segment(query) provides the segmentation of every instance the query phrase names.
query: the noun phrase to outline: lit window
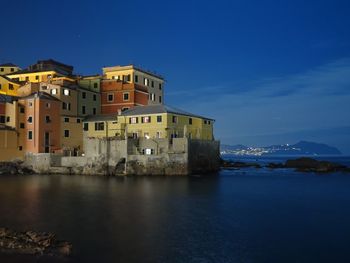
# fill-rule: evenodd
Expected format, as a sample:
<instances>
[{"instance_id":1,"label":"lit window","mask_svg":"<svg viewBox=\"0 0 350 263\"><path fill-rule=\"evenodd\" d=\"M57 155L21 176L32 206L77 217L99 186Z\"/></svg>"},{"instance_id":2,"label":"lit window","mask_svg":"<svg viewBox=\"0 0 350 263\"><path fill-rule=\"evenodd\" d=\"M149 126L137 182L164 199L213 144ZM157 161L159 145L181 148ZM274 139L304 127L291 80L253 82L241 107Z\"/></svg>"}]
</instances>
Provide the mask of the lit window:
<instances>
[{"instance_id":1,"label":"lit window","mask_svg":"<svg viewBox=\"0 0 350 263\"><path fill-rule=\"evenodd\" d=\"M149 79L148 78L144 78L144 85L147 86L149 85Z\"/></svg>"},{"instance_id":2,"label":"lit window","mask_svg":"<svg viewBox=\"0 0 350 263\"><path fill-rule=\"evenodd\" d=\"M141 118L141 122L144 123L150 123L151 121L151 117L149 116L145 116Z\"/></svg>"},{"instance_id":3,"label":"lit window","mask_svg":"<svg viewBox=\"0 0 350 263\"><path fill-rule=\"evenodd\" d=\"M57 93L57 89L52 89L51 92L52 95L56 95Z\"/></svg>"},{"instance_id":4,"label":"lit window","mask_svg":"<svg viewBox=\"0 0 350 263\"><path fill-rule=\"evenodd\" d=\"M70 94L70 90L66 89L64 89L64 95L69 96Z\"/></svg>"},{"instance_id":5,"label":"lit window","mask_svg":"<svg viewBox=\"0 0 350 263\"><path fill-rule=\"evenodd\" d=\"M138 117L132 117L129 119L129 123L132 124L137 124L138 122Z\"/></svg>"}]
</instances>

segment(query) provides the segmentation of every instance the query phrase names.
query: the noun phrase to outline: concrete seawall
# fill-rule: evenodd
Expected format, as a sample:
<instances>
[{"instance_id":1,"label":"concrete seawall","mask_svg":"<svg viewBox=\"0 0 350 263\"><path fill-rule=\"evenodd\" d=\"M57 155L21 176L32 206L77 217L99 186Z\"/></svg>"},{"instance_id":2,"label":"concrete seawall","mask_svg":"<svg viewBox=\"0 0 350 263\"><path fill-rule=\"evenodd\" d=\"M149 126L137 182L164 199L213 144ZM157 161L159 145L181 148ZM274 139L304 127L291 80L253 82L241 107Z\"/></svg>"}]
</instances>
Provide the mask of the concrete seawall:
<instances>
[{"instance_id":1,"label":"concrete seawall","mask_svg":"<svg viewBox=\"0 0 350 263\"><path fill-rule=\"evenodd\" d=\"M85 156L77 157L69 157L51 154L31 154L26 156L26 164L32 166L35 172L43 174L47 173L64 174L103 175L187 175L197 173L208 173L217 171L220 166L220 162L219 141L194 140L186 138L175 138L171 140L165 139L147 139L143 138L123 140L115 139L85 138L85 147L84 145Z\"/></svg>"}]
</instances>

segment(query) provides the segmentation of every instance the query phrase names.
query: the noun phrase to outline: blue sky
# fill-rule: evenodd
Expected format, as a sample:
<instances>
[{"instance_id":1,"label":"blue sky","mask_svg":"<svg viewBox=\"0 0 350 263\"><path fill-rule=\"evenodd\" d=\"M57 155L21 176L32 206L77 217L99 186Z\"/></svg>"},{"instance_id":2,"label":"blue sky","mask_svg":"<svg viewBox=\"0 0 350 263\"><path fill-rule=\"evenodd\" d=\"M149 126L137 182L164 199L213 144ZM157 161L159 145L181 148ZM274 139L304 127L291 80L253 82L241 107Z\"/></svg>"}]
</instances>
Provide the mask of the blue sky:
<instances>
[{"instance_id":1,"label":"blue sky","mask_svg":"<svg viewBox=\"0 0 350 263\"><path fill-rule=\"evenodd\" d=\"M350 1L298 1L248 1L129 1L106 0L94 1L30 1L18 0L2 3L2 29L0 53L0 62L12 62L24 67L40 59L53 58L75 66L75 72L82 74L100 73L103 66L133 63L161 74L166 78L166 103L198 114L207 115L216 119L215 129L216 137L224 143L234 144L261 145L296 142L301 139L327 143L337 146L344 152L350 154L350 28Z\"/></svg>"}]
</instances>

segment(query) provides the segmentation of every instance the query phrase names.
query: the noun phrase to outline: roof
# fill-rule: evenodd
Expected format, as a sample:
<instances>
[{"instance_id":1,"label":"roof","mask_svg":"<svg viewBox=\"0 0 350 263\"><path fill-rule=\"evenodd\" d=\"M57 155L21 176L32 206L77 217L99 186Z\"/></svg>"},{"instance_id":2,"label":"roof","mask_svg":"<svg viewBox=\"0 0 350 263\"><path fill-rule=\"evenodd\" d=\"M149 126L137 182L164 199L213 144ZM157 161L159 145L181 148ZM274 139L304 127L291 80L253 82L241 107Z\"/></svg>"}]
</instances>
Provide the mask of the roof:
<instances>
[{"instance_id":1,"label":"roof","mask_svg":"<svg viewBox=\"0 0 350 263\"><path fill-rule=\"evenodd\" d=\"M121 115L125 116L142 115L153 114L166 113L170 113L178 115L182 115L192 117L203 118L201 119L215 120L213 119L202 116L190 113L177 108L165 105L149 105L147 106L137 106L128 110L124 111Z\"/></svg>"},{"instance_id":2,"label":"roof","mask_svg":"<svg viewBox=\"0 0 350 263\"><path fill-rule=\"evenodd\" d=\"M5 75L0 75L0 77L1 77L12 83L14 83L20 85L21 83L20 82L13 79L9 78Z\"/></svg>"},{"instance_id":3,"label":"roof","mask_svg":"<svg viewBox=\"0 0 350 263\"><path fill-rule=\"evenodd\" d=\"M0 102L3 103L12 103L16 98L17 97L1 94L0 95Z\"/></svg>"},{"instance_id":4,"label":"roof","mask_svg":"<svg viewBox=\"0 0 350 263\"><path fill-rule=\"evenodd\" d=\"M117 120L118 114L116 113L112 113L114 114L105 114L95 115L91 115L87 116L84 120L84 122L88 122L105 121L112 121Z\"/></svg>"},{"instance_id":5,"label":"roof","mask_svg":"<svg viewBox=\"0 0 350 263\"><path fill-rule=\"evenodd\" d=\"M6 130L15 131L15 128L13 127L8 126L4 124L0 124L0 130Z\"/></svg>"},{"instance_id":6,"label":"roof","mask_svg":"<svg viewBox=\"0 0 350 263\"><path fill-rule=\"evenodd\" d=\"M18 66L12 63L3 63L5 64L0 64L0 67L18 67Z\"/></svg>"},{"instance_id":7,"label":"roof","mask_svg":"<svg viewBox=\"0 0 350 263\"><path fill-rule=\"evenodd\" d=\"M103 68L104 73L108 72L119 71L130 69L133 69L147 74L160 79L163 80L165 79L160 75L154 72L150 72L152 71L142 69L132 64L131 65L121 66L120 65L116 66L104 67Z\"/></svg>"},{"instance_id":8,"label":"roof","mask_svg":"<svg viewBox=\"0 0 350 263\"><path fill-rule=\"evenodd\" d=\"M65 75L67 74L65 73L64 73L58 69L56 68L49 67L45 69L31 70L26 69L20 70L12 73L6 74L9 75L16 75L32 73L47 72L53 71L60 74Z\"/></svg>"},{"instance_id":9,"label":"roof","mask_svg":"<svg viewBox=\"0 0 350 263\"><path fill-rule=\"evenodd\" d=\"M45 92L40 92L40 91L38 92L34 92L31 94L27 96L23 97L20 98L23 99L27 99L38 98L47 100L51 100L60 101L60 100L53 96Z\"/></svg>"}]
</instances>

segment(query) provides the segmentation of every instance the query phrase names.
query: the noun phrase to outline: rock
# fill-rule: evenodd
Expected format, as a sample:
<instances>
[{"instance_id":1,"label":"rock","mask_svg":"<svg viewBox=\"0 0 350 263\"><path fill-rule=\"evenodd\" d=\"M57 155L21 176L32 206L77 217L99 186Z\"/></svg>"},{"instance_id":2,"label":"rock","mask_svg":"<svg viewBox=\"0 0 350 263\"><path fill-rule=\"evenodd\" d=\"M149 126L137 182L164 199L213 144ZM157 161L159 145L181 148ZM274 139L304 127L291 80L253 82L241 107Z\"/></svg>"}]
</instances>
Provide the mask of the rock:
<instances>
[{"instance_id":1,"label":"rock","mask_svg":"<svg viewBox=\"0 0 350 263\"><path fill-rule=\"evenodd\" d=\"M31 231L21 232L17 232L10 230L6 228L0 228L0 251L4 252L20 254L37 254L44 255L46 254L56 256L66 256L70 255L72 250L72 246L69 242L57 240L54 234L50 233L43 233Z\"/></svg>"},{"instance_id":2,"label":"rock","mask_svg":"<svg viewBox=\"0 0 350 263\"><path fill-rule=\"evenodd\" d=\"M349 168L343 165L327 161L320 161L310 158L303 157L303 158L294 159L286 161L285 166L287 168L294 168L298 170L298 171L307 172L327 173L334 172L349 172Z\"/></svg>"},{"instance_id":3,"label":"rock","mask_svg":"<svg viewBox=\"0 0 350 263\"><path fill-rule=\"evenodd\" d=\"M284 164L280 163L268 163L266 166L267 168L274 169L282 168L286 168Z\"/></svg>"},{"instance_id":4,"label":"rock","mask_svg":"<svg viewBox=\"0 0 350 263\"><path fill-rule=\"evenodd\" d=\"M252 167L257 168L261 168L261 165L257 164L259 163L254 163L236 162L229 161L223 160L221 160L221 167L224 168L247 168Z\"/></svg>"},{"instance_id":5,"label":"rock","mask_svg":"<svg viewBox=\"0 0 350 263\"><path fill-rule=\"evenodd\" d=\"M0 175L2 174L18 175L16 174L22 175L29 174L33 174L34 172L31 168L31 167L26 166L22 161L16 160L15 161L9 162L0 162Z\"/></svg>"}]
</instances>

